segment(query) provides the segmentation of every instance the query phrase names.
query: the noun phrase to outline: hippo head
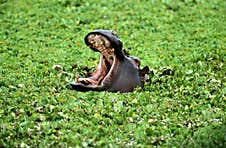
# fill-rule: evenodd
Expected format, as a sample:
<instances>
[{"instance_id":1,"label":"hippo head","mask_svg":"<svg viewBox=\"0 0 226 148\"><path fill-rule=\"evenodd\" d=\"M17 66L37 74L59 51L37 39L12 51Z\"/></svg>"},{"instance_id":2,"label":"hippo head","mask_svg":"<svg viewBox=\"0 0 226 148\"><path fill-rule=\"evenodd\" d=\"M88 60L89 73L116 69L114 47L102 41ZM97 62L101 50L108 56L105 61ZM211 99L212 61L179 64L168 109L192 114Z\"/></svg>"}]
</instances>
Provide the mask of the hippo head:
<instances>
[{"instance_id":1,"label":"hippo head","mask_svg":"<svg viewBox=\"0 0 226 148\"><path fill-rule=\"evenodd\" d=\"M83 78L78 78L70 84L75 90L80 91L96 91L127 92L133 91L134 88L138 86L143 86L144 80L144 76L149 72L149 68L147 66L140 70L140 62L139 58L125 55L122 50L123 44L119 39L116 33L112 31L108 30L94 30L86 35L84 40L85 40L86 45L90 47L94 52L100 52L100 59L99 63L96 67L95 71L92 73L91 77Z\"/></svg>"}]
</instances>

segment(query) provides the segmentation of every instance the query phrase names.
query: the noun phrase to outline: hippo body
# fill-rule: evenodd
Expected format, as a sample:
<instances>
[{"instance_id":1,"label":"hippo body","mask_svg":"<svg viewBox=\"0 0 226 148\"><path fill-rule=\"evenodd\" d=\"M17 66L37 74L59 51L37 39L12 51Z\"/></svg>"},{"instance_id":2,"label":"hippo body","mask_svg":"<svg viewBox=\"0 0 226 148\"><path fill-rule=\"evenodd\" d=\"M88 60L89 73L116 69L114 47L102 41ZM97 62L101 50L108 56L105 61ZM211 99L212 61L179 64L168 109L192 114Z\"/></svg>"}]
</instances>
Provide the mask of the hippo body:
<instances>
[{"instance_id":1,"label":"hippo body","mask_svg":"<svg viewBox=\"0 0 226 148\"><path fill-rule=\"evenodd\" d=\"M93 50L101 53L100 61L96 68L91 77L85 78L80 78L70 84L75 90L80 91L103 91L118 92L116 91L123 92L128 92L133 91L135 87L143 85L143 81L144 75L148 73L149 69L147 66L140 70L140 62L139 58L125 55L122 50L123 43L120 41L115 33L109 30L96 30L91 32L86 35L85 40L86 45L90 47Z\"/></svg>"}]
</instances>

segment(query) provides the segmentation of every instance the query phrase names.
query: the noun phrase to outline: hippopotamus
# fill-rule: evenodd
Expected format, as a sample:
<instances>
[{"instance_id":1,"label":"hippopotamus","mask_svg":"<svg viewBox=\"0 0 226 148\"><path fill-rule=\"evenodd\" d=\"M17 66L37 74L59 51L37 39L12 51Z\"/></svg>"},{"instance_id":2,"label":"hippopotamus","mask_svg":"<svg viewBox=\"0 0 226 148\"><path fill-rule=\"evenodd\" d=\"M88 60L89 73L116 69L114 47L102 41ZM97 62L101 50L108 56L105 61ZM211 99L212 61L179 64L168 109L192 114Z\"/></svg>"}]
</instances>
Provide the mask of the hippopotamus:
<instances>
[{"instance_id":1,"label":"hippopotamus","mask_svg":"<svg viewBox=\"0 0 226 148\"><path fill-rule=\"evenodd\" d=\"M86 92L87 91L98 91L121 92L129 92L133 91L135 87L141 86L141 88L144 84L145 75L147 75L149 71L148 65L141 69L140 68L140 60L138 57L130 56L126 55L122 49L123 48L123 44L120 40L115 32L110 30L94 30L86 35L84 39L86 45L96 52L100 52L100 59L99 63L94 71L90 77L84 78L78 78L71 83L72 88L78 91Z\"/></svg>"}]
</instances>

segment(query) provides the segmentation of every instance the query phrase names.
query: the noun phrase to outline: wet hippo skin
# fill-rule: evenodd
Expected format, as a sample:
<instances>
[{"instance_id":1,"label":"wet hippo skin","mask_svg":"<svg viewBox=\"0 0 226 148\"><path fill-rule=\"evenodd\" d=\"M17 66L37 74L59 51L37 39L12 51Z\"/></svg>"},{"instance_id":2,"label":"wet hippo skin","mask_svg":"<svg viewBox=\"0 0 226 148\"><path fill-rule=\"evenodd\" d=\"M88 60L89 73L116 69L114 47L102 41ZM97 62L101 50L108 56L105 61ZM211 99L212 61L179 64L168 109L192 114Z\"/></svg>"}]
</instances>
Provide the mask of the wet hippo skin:
<instances>
[{"instance_id":1,"label":"wet hippo skin","mask_svg":"<svg viewBox=\"0 0 226 148\"><path fill-rule=\"evenodd\" d=\"M135 87L139 86L143 86L145 74L149 73L149 69L146 65L143 69L140 69L140 62L139 58L131 56L127 56L122 52L123 43L119 39L117 35L113 31L107 30L94 30L86 35L84 40L87 46L89 46L92 50L96 52L100 52L100 59L99 63L96 67L95 71L92 73L91 77L83 78L78 78L74 81L70 83L74 90L86 92L84 91L99 91L124 92L128 92L133 91Z\"/></svg>"}]
</instances>

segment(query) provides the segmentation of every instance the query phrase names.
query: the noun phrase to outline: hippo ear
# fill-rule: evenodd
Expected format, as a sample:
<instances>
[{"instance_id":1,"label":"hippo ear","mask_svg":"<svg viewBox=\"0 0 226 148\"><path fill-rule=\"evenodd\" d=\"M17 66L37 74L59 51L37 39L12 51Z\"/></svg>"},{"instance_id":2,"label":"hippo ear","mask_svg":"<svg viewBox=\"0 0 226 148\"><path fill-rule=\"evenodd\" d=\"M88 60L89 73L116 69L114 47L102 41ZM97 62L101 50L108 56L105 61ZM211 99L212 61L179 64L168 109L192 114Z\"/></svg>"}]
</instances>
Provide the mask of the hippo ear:
<instances>
[{"instance_id":1,"label":"hippo ear","mask_svg":"<svg viewBox=\"0 0 226 148\"><path fill-rule=\"evenodd\" d=\"M141 76L145 76L145 74L149 74L150 71L148 66L145 66L144 68L140 70L140 74Z\"/></svg>"},{"instance_id":2,"label":"hippo ear","mask_svg":"<svg viewBox=\"0 0 226 148\"><path fill-rule=\"evenodd\" d=\"M150 71L148 66L143 67L145 68L139 70L139 75L142 83L142 87L145 85L143 84L149 80L149 75Z\"/></svg>"}]
</instances>

